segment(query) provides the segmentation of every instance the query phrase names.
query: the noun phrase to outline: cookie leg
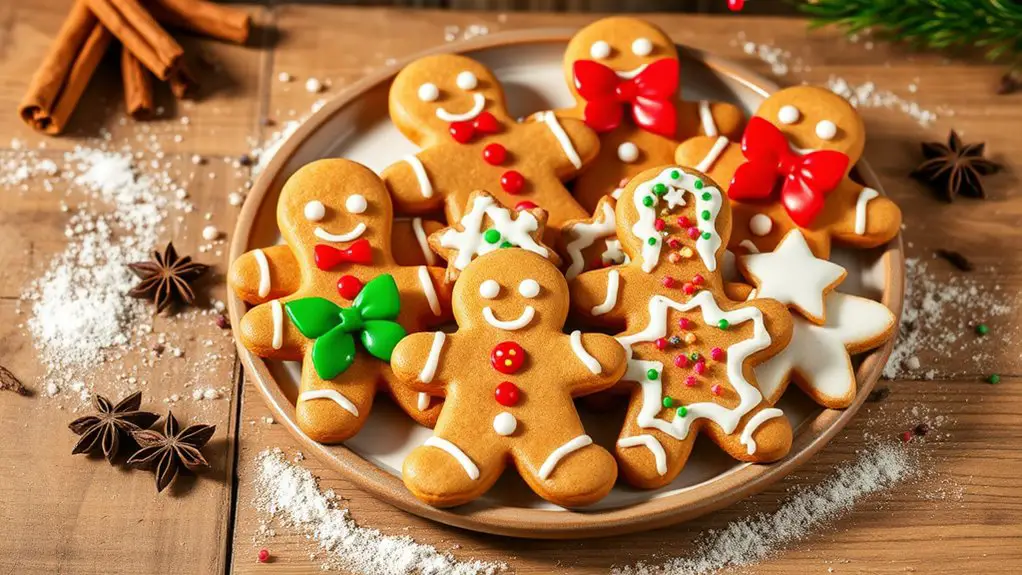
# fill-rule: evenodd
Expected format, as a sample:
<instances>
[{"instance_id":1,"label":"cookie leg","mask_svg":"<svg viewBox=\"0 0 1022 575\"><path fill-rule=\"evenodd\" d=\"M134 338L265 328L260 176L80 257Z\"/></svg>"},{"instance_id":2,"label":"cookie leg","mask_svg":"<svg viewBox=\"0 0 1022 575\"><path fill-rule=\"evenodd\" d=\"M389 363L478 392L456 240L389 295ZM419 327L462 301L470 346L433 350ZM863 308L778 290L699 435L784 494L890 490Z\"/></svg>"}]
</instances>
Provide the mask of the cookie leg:
<instances>
[{"instance_id":1,"label":"cookie leg","mask_svg":"<svg viewBox=\"0 0 1022 575\"><path fill-rule=\"evenodd\" d=\"M300 428L311 438L322 443L337 443L347 440L359 431L370 413L377 386L382 363L377 360L360 354L349 368L333 380L324 380L318 376L309 357L303 363L300 391L296 406L297 421Z\"/></svg>"},{"instance_id":2,"label":"cookie leg","mask_svg":"<svg viewBox=\"0 0 1022 575\"><path fill-rule=\"evenodd\" d=\"M472 501L490 489L500 476L506 464L505 453L500 445L462 437L438 429L436 434L415 450L404 460L402 476L405 486L420 500L437 507L452 507Z\"/></svg>"},{"instance_id":3,"label":"cookie leg","mask_svg":"<svg viewBox=\"0 0 1022 575\"><path fill-rule=\"evenodd\" d=\"M732 457L741 461L758 462L769 462L778 460L785 456L791 448L793 433L791 426L781 410L769 406L764 403L754 409L743 418L734 432L726 435L716 424L711 424L706 427L709 436Z\"/></svg>"},{"instance_id":4,"label":"cookie leg","mask_svg":"<svg viewBox=\"0 0 1022 575\"><path fill-rule=\"evenodd\" d=\"M691 453L698 430L693 427L684 439L679 440L656 429L639 428L632 419L626 426L616 444L615 453L620 466L622 476L628 484L638 488L653 489L667 485L679 475Z\"/></svg>"},{"instance_id":5,"label":"cookie leg","mask_svg":"<svg viewBox=\"0 0 1022 575\"><path fill-rule=\"evenodd\" d=\"M384 370L384 376L388 390L395 403L414 420L421 425L431 428L435 427L444 402L443 397L430 395L429 393L416 391L396 381L391 370Z\"/></svg>"},{"instance_id":6,"label":"cookie leg","mask_svg":"<svg viewBox=\"0 0 1022 575\"><path fill-rule=\"evenodd\" d=\"M566 507L578 507L593 504L607 495L615 483L617 475L617 465L612 455L602 447L593 443L591 438L580 429L578 435L565 435L563 431L550 431L551 436L560 436L563 441L543 442L543 446L525 445L521 453L516 456L516 463L523 478L538 495L554 503ZM548 445L557 445L551 450Z\"/></svg>"}]
</instances>

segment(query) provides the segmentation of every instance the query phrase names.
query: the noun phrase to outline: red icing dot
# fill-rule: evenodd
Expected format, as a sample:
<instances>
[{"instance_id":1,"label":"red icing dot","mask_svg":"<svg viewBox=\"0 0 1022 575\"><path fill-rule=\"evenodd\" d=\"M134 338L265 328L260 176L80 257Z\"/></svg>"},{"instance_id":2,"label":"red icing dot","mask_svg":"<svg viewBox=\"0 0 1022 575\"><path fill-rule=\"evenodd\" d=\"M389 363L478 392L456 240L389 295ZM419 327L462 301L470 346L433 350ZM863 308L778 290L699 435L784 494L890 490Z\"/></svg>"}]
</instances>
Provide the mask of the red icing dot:
<instances>
[{"instance_id":1,"label":"red icing dot","mask_svg":"<svg viewBox=\"0 0 1022 575\"><path fill-rule=\"evenodd\" d=\"M687 367L689 365L689 361L688 357L683 354L679 354L674 358L673 362L676 367L683 368Z\"/></svg>"},{"instance_id":2,"label":"red icing dot","mask_svg":"<svg viewBox=\"0 0 1022 575\"><path fill-rule=\"evenodd\" d=\"M667 347L668 343L667 339L662 337L657 339L656 339L654 343L659 350L663 350Z\"/></svg>"},{"instance_id":3,"label":"red icing dot","mask_svg":"<svg viewBox=\"0 0 1022 575\"><path fill-rule=\"evenodd\" d=\"M656 218L654 222L654 226L655 230L659 231L663 231L666 225L663 219L659 218Z\"/></svg>"},{"instance_id":4,"label":"red icing dot","mask_svg":"<svg viewBox=\"0 0 1022 575\"><path fill-rule=\"evenodd\" d=\"M510 407L515 405L519 402L520 391L516 385L508 381L502 381L495 389L495 398L497 402L504 406Z\"/></svg>"},{"instance_id":5,"label":"red icing dot","mask_svg":"<svg viewBox=\"0 0 1022 575\"><path fill-rule=\"evenodd\" d=\"M671 288L675 286L676 281L673 277L669 276L662 277L662 285L667 288Z\"/></svg>"},{"instance_id":6,"label":"red icing dot","mask_svg":"<svg viewBox=\"0 0 1022 575\"><path fill-rule=\"evenodd\" d=\"M703 375L707 369L704 361L698 361L694 367L694 371L699 375Z\"/></svg>"},{"instance_id":7,"label":"red icing dot","mask_svg":"<svg viewBox=\"0 0 1022 575\"><path fill-rule=\"evenodd\" d=\"M539 206L531 201L525 200L517 203L515 206L516 211L526 210L536 208Z\"/></svg>"},{"instance_id":8,"label":"red icing dot","mask_svg":"<svg viewBox=\"0 0 1022 575\"><path fill-rule=\"evenodd\" d=\"M678 227L685 228L691 228L692 224L691 220L686 216L681 216L677 218Z\"/></svg>"},{"instance_id":9,"label":"red icing dot","mask_svg":"<svg viewBox=\"0 0 1022 575\"><path fill-rule=\"evenodd\" d=\"M348 300L354 300L356 296L360 293L363 287L363 283L357 278L351 275L344 275L337 281L337 289L339 294L344 298Z\"/></svg>"},{"instance_id":10,"label":"red icing dot","mask_svg":"<svg viewBox=\"0 0 1022 575\"><path fill-rule=\"evenodd\" d=\"M722 394L723 390L722 386L720 384L716 384L711 387L711 391L714 395L718 395L718 396Z\"/></svg>"},{"instance_id":11,"label":"red icing dot","mask_svg":"<svg viewBox=\"0 0 1022 575\"><path fill-rule=\"evenodd\" d=\"M688 387L695 387L697 384L697 380L693 375L692 377L691 375L686 377L685 381L685 385Z\"/></svg>"},{"instance_id":12,"label":"red icing dot","mask_svg":"<svg viewBox=\"0 0 1022 575\"><path fill-rule=\"evenodd\" d=\"M690 239L696 239L699 237L700 233L698 228L694 227L689 227L687 231L688 235Z\"/></svg>"},{"instance_id":13,"label":"red icing dot","mask_svg":"<svg viewBox=\"0 0 1022 575\"><path fill-rule=\"evenodd\" d=\"M264 548L259 550L257 558L260 563L266 563L270 557L270 552Z\"/></svg>"},{"instance_id":14,"label":"red icing dot","mask_svg":"<svg viewBox=\"0 0 1022 575\"><path fill-rule=\"evenodd\" d=\"M500 165L506 160L506 149L500 143L491 143L484 148L482 153L485 161L491 165Z\"/></svg>"},{"instance_id":15,"label":"red icing dot","mask_svg":"<svg viewBox=\"0 0 1022 575\"><path fill-rule=\"evenodd\" d=\"M694 294L696 290L696 286L691 283L686 282L683 286L683 290L686 295L690 295Z\"/></svg>"},{"instance_id":16,"label":"red icing dot","mask_svg":"<svg viewBox=\"0 0 1022 575\"><path fill-rule=\"evenodd\" d=\"M694 285L699 286L703 284L705 280L703 276L699 274L696 274L692 279L691 281Z\"/></svg>"},{"instance_id":17,"label":"red icing dot","mask_svg":"<svg viewBox=\"0 0 1022 575\"><path fill-rule=\"evenodd\" d=\"M521 193L525 183L525 178L518 172L513 170L509 170L501 176L500 183L503 190L508 193L514 195Z\"/></svg>"},{"instance_id":18,"label":"red icing dot","mask_svg":"<svg viewBox=\"0 0 1022 575\"><path fill-rule=\"evenodd\" d=\"M718 361L723 358L724 354L723 350L719 347L715 347L711 349L710 354L711 359Z\"/></svg>"},{"instance_id":19,"label":"red icing dot","mask_svg":"<svg viewBox=\"0 0 1022 575\"><path fill-rule=\"evenodd\" d=\"M679 249L682 245L680 240L676 238L668 238L667 243L668 247L672 249Z\"/></svg>"},{"instance_id":20,"label":"red icing dot","mask_svg":"<svg viewBox=\"0 0 1022 575\"><path fill-rule=\"evenodd\" d=\"M679 327L684 330L690 330L693 326L693 322L687 318L683 317L679 319Z\"/></svg>"},{"instance_id":21,"label":"red icing dot","mask_svg":"<svg viewBox=\"0 0 1022 575\"><path fill-rule=\"evenodd\" d=\"M511 374L517 372L522 366L525 360L525 353L523 349L519 344L509 341L505 341L495 346L491 353L490 360L493 367L498 371L505 374Z\"/></svg>"}]
</instances>

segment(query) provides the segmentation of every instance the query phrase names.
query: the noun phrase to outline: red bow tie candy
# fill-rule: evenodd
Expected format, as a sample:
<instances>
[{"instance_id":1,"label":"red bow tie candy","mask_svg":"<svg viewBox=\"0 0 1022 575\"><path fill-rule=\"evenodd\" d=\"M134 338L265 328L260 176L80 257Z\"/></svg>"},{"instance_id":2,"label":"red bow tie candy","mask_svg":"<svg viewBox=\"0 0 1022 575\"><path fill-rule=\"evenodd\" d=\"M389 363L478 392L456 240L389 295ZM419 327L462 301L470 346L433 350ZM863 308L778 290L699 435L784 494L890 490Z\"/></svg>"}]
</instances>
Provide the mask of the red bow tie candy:
<instances>
[{"instance_id":1,"label":"red bow tie candy","mask_svg":"<svg viewBox=\"0 0 1022 575\"><path fill-rule=\"evenodd\" d=\"M449 129L451 136L458 142L464 144L469 142L478 134L490 134L497 133L500 129L500 124L492 114L484 111L472 120L452 122Z\"/></svg>"},{"instance_id":2,"label":"red bow tie candy","mask_svg":"<svg viewBox=\"0 0 1022 575\"><path fill-rule=\"evenodd\" d=\"M342 263L367 264L372 264L372 252L371 247L367 239L359 239L351 244L348 248L340 249L324 244L317 244L314 248L314 257L316 266L323 271L330 270Z\"/></svg>"},{"instance_id":3,"label":"red bow tie candy","mask_svg":"<svg viewBox=\"0 0 1022 575\"><path fill-rule=\"evenodd\" d=\"M779 197L782 204L794 222L802 227L809 227L824 205L826 195L837 187L844 177L850 161L846 154L831 150L819 150L802 155L790 149L787 138L777 127L760 117L753 117L749 122L742 139L742 150L747 161L738 167L727 190L729 198L740 201L770 200Z\"/></svg>"},{"instance_id":4,"label":"red bow tie candy","mask_svg":"<svg viewBox=\"0 0 1022 575\"><path fill-rule=\"evenodd\" d=\"M642 72L630 79L622 79L610 68L592 60L580 60L575 62L573 67L575 86L580 96L585 99L584 122L598 132L610 131L620 125L625 109L629 109L634 122L643 129L672 139L676 132L676 111L673 101L677 94L679 78L679 61L672 59L662 59L648 65Z\"/></svg>"}]
</instances>

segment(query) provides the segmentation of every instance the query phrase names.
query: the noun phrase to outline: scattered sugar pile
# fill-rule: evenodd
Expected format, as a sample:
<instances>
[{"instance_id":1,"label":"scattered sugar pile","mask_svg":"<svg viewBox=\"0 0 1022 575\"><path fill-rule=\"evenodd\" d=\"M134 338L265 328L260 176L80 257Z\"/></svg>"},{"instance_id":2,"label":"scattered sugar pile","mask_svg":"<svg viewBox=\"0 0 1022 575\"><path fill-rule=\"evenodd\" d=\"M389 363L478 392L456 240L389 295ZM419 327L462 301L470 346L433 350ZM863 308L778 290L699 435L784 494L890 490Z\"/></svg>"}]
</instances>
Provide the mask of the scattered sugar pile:
<instances>
[{"instance_id":1,"label":"scattered sugar pile","mask_svg":"<svg viewBox=\"0 0 1022 575\"><path fill-rule=\"evenodd\" d=\"M631 566L615 568L612 572L621 575L701 575L713 573L728 567L747 566L763 560L784 546L807 537L819 526L834 519L853 507L861 499L894 486L914 474L917 468L915 458L907 448L896 444L885 443L863 452L854 461L839 468L818 485L801 486L795 489L776 511L733 522L722 529L705 533L699 541L699 549L691 556L675 558L658 565L641 563Z\"/></svg>"},{"instance_id":2,"label":"scattered sugar pile","mask_svg":"<svg viewBox=\"0 0 1022 575\"><path fill-rule=\"evenodd\" d=\"M333 491L322 492L311 472L286 460L281 449L265 450L257 456L257 506L274 517L299 529L316 540L329 559L323 568L338 567L367 575L491 575L506 571L506 565L476 561L460 562L449 554L440 552L434 547L417 543L409 537L386 536L377 530L359 527L351 518L347 509L340 507Z\"/></svg>"}]
</instances>

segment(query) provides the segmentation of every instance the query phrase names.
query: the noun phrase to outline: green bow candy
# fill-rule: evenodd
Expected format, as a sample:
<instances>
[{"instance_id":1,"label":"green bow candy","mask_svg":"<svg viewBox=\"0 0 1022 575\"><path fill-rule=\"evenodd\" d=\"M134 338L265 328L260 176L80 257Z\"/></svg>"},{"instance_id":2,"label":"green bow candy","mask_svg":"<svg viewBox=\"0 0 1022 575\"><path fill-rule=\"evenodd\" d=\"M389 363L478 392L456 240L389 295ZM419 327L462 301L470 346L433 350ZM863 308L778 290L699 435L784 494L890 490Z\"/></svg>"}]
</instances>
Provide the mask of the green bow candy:
<instances>
[{"instance_id":1,"label":"green bow candy","mask_svg":"<svg viewBox=\"0 0 1022 575\"><path fill-rule=\"evenodd\" d=\"M388 274L383 274L365 284L350 308L344 308L324 298L318 297L303 298L286 303L285 308L292 322L304 336L315 340L312 351L313 366L321 379L331 379L341 374L353 363L356 353L354 334L358 334L364 348L373 356L388 362L397 343L407 335L405 329L395 321L400 309L399 293L394 278Z\"/></svg>"}]
</instances>

